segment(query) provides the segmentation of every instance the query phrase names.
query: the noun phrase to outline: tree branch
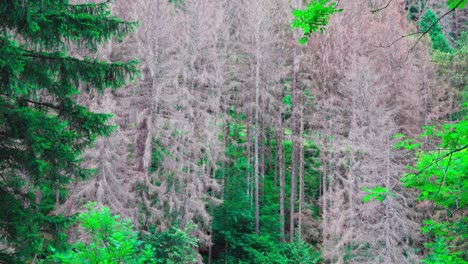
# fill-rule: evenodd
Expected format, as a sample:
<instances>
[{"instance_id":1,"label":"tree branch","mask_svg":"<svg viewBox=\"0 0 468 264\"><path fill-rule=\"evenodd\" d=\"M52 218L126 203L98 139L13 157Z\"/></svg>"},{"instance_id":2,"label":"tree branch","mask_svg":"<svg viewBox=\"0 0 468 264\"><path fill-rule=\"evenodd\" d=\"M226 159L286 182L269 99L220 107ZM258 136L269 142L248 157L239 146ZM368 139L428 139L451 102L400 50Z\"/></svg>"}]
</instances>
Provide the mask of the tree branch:
<instances>
[{"instance_id":1,"label":"tree branch","mask_svg":"<svg viewBox=\"0 0 468 264\"><path fill-rule=\"evenodd\" d=\"M461 5L464 0L459 0L459 1L456 5L441 16L433 23L430 26L427 30L410 33L406 35L404 35L398 38L389 44L387 45L381 45L383 44L377 45L371 44L371 46L376 47L383 48L387 48L392 46L399 41L410 36L421 34L418 38L416 42L408 51L406 56L406 60L408 57L410 52L414 50L414 49L420 41L426 34L430 32L435 25L439 23L439 21L452 12ZM389 2L383 7L375 10L371 10L372 14L373 13L377 12L389 6L389 4L394 0L389 0Z\"/></svg>"},{"instance_id":2,"label":"tree branch","mask_svg":"<svg viewBox=\"0 0 468 264\"><path fill-rule=\"evenodd\" d=\"M412 175L417 176L421 174L429 168L435 164L449 156L451 157L454 153L459 152L465 149L468 149L468 144L457 149L452 150L444 155L436 159L422 169L416 173ZM446 169L447 171L447 168Z\"/></svg>"},{"instance_id":3,"label":"tree branch","mask_svg":"<svg viewBox=\"0 0 468 264\"><path fill-rule=\"evenodd\" d=\"M423 32L417 40L415 44L409 49L406 56L406 60L408 58L409 54L416 46L419 43L423 36L430 32L435 25L439 23L438 22L450 13L452 12L461 5L461 3L465 0L459 0L459 2L451 9L437 19L427 30Z\"/></svg>"},{"instance_id":4,"label":"tree branch","mask_svg":"<svg viewBox=\"0 0 468 264\"><path fill-rule=\"evenodd\" d=\"M378 12L386 8L390 5L393 0L389 0L387 4L386 5L382 7L377 9L371 10L372 13Z\"/></svg>"},{"instance_id":5,"label":"tree branch","mask_svg":"<svg viewBox=\"0 0 468 264\"><path fill-rule=\"evenodd\" d=\"M434 199L435 200L439 195L441 191L442 186L445 184L447 172L450 165L452 158L452 154L454 153L450 153L449 160L447 165L444 171L444 174L443 179L439 187L438 192Z\"/></svg>"},{"instance_id":6,"label":"tree branch","mask_svg":"<svg viewBox=\"0 0 468 264\"><path fill-rule=\"evenodd\" d=\"M39 102L23 98L14 98L6 94L0 94L0 96L8 97L8 98L26 102L45 107L52 108L57 110L61 110L60 108L52 104L48 103Z\"/></svg>"}]
</instances>

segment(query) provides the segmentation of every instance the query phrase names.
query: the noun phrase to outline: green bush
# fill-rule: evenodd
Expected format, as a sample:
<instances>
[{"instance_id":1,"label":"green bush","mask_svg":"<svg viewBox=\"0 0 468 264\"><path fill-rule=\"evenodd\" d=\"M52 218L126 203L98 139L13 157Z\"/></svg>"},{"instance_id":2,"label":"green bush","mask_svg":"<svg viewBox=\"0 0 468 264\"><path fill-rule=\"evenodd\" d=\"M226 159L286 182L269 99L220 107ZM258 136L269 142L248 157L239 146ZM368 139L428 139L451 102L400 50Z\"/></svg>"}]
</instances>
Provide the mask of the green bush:
<instances>
[{"instance_id":1,"label":"green bush","mask_svg":"<svg viewBox=\"0 0 468 264\"><path fill-rule=\"evenodd\" d=\"M97 263L101 264L110 263L124 263L128 264L139 263L158 263L154 258L154 253L153 248L149 245L144 245L138 238L138 233L133 230L129 220L122 220L119 215L113 215L107 207L98 208L95 203L89 203L85 206L87 210L79 215L78 218L80 225L89 237L86 242L79 242L72 245L70 249L64 252L56 252L47 259L46 263L67 263L74 264ZM56 250L52 249L53 253Z\"/></svg>"}]
</instances>

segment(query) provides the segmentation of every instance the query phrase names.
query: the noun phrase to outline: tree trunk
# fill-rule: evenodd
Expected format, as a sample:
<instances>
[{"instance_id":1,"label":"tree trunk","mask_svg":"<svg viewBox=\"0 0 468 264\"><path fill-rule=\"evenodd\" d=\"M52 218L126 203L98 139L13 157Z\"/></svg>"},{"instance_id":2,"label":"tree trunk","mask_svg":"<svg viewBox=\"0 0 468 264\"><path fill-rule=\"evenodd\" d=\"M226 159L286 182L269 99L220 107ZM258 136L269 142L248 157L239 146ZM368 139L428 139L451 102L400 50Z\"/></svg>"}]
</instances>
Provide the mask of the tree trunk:
<instances>
[{"instance_id":1,"label":"tree trunk","mask_svg":"<svg viewBox=\"0 0 468 264\"><path fill-rule=\"evenodd\" d=\"M280 188L280 238L282 242L285 242L285 203L284 205L285 197L285 176L284 169L283 146L283 132L281 116L280 114L280 121L278 134L277 138L278 154L279 179L280 183L279 182Z\"/></svg>"},{"instance_id":2,"label":"tree trunk","mask_svg":"<svg viewBox=\"0 0 468 264\"><path fill-rule=\"evenodd\" d=\"M295 206L297 183L297 162L298 154L297 150L298 148L297 144L298 128L297 121L298 123L297 112L298 97L297 94L297 71L298 73L300 59L298 55L298 46L295 42L293 53L293 73L292 96L292 105L291 110L292 114L291 118L292 140L291 181L290 206L290 241L294 241L295 231ZM301 8L301 1L295 0L294 3L294 8ZM294 33L294 40L298 39L298 33L296 30Z\"/></svg>"},{"instance_id":3,"label":"tree trunk","mask_svg":"<svg viewBox=\"0 0 468 264\"><path fill-rule=\"evenodd\" d=\"M303 212L304 192L304 130L303 117L303 113L301 110L300 122L301 126L300 127L300 145L299 143L300 148L299 155L300 153L299 162L299 182L300 180L299 189L299 209L298 230L298 235L299 239L301 239L302 233L302 216Z\"/></svg>"},{"instance_id":4,"label":"tree trunk","mask_svg":"<svg viewBox=\"0 0 468 264\"><path fill-rule=\"evenodd\" d=\"M299 61L298 60L296 46L294 49L294 55L293 78L292 90L291 125L292 132L291 135L292 142L291 165L291 182L290 205L290 241L294 241L295 229L295 206L297 182L297 146L297 137L298 133L297 128L297 99L297 80L296 80Z\"/></svg>"},{"instance_id":5,"label":"tree trunk","mask_svg":"<svg viewBox=\"0 0 468 264\"><path fill-rule=\"evenodd\" d=\"M386 263L393 263L391 251L391 247L390 234L391 230L390 229L390 220L391 218L390 213L391 205L390 196L387 196L385 200L385 227L384 225L385 232L385 251L386 249L385 258ZM387 138L387 149L385 158L386 160L386 165L385 186L386 190L390 190L392 188L390 182L390 153L389 138Z\"/></svg>"},{"instance_id":6,"label":"tree trunk","mask_svg":"<svg viewBox=\"0 0 468 264\"><path fill-rule=\"evenodd\" d=\"M254 130L255 150L255 166L254 170L255 184L255 230L256 234L259 234L259 108L260 86L260 25L261 21L258 21L256 29L256 56L255 79L255 126Z\"/></svg>"}]
</instances>

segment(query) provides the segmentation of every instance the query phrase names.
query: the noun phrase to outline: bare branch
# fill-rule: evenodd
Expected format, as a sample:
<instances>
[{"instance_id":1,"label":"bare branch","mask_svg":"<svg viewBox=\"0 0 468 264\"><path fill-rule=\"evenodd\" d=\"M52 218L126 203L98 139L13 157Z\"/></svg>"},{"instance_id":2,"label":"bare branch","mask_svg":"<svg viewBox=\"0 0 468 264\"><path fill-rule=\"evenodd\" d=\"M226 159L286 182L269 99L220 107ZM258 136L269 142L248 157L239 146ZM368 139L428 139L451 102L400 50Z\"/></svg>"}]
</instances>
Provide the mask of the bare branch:
<instances>
[{"instance_id":1,"label":"bare branch","mask_svg":"<svg viewBox=\"0 0 468 264\"><path fill-rule=\"evenodd\" d=\"M388 45L384 45L380 44L381 45L375 45L371 44L371 46L381 48L386 48L390 47L396 43L397 42L404 38L415 35L423 33L424 32L412 32L414 33L410 33L406 35L404 35L398 38L389 44Z\"/></svg>"},{"instance_id":2,"label":"bare branch","mask_svg":"<svg viewBox=\"0 0 468 264\"><path fill-rule=\"evenodd\" d=\"M447 172L449 167L451 163L453 153L450 153L449 160L447 165L444 171L443 181L441 183L439 187L438 192L435 198L434 197L434 201L439 195L441 191L442 186L445 184Z\"/></svg>"},{"instance_id":3,"label":"bare branch","mask_svg":"<svg viewBox=\"0 0 468 264\"><path fill-rule=\"evenodd\" d=\"M431 25L427 30L410 33L406 35L404 35L398 38L389 44L387 45L375 45L371 44L371 46L382 48L387 48L392 46L399 41L410 36L421 34L418 38L416 42L408 51L406 56L406 60L408 57L410 52L414 50L414 49L423 37L431 31L433 27L439 23L443 18L452 12L461 5L461 3L465 0L459 0L459 2L452 8L441 16L433 23ZM394 0L390 0L384 7L374 10L370 12L374 13L383 9L389 6L389 4Z\"/></svg>"},{"instance_id":4,"label":"bare branch","mask_svg":"<svg viewBox=\"0 0 468 264\"><path fill-rule=\"evenodd\" d=\"M389 0L387 4L384 6L380 8L373 10L370 11L373 13L378 12L386 8L390 5L393 0Z\"/></svg>"},{"instance_id":5,"label":"bare branch","mask_svg":"<svg viewBox=\"0 0 468 264\"><path fill-rule=\"evenodd\" d=\"M407 52L406 59L408 58L409 54L416 46L419 43L423 36L430 32L434 26L438 24L441 19L442 19L461 5L461 3L465 0L460 0L455 6L437 19L427 30L423 32L417 40L415 44L411 47L409 51Z\"/></svg>"},{"instance_id":6,"label":"bare branch","mask_svg":"<svg viewBox=\"0 0 468 264\"><path fill-rule=\"evenodd\" d=\"M455 149L436 159L432 162L416 173L415 172L414 176L418 176L419 175L435 164L449 156L451 157L454 153L459 152L463 150L468 148L468 144L457 149ZM447 171L447 168L446 169Z\"/></svg>"}]
</instances>

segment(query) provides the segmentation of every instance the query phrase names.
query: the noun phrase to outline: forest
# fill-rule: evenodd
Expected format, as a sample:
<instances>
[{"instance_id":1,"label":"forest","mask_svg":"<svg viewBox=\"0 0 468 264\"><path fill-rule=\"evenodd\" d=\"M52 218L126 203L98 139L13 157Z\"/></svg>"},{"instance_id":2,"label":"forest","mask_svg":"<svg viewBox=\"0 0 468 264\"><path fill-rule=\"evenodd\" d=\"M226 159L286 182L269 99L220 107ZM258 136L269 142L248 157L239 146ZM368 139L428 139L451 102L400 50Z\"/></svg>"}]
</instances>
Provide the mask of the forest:
<instances>
[{"instance_id":1,"label":"forest","mask_svg":"<svg viewBox=\"0 0 468 264\"><path fill-rule=\"evenodd\" d=\"M468 12L466 0L226 0L0 0L0 263L83 263L98 264L121 263L227 264L232 263L272 264L307 263L342 264L365 263L409 263L468 264Z\"/></svg>"}]
</instances>

